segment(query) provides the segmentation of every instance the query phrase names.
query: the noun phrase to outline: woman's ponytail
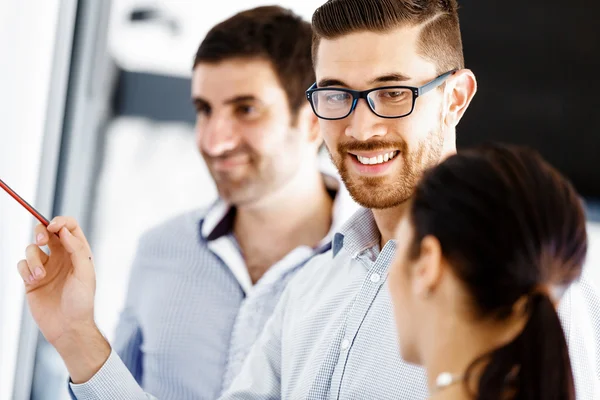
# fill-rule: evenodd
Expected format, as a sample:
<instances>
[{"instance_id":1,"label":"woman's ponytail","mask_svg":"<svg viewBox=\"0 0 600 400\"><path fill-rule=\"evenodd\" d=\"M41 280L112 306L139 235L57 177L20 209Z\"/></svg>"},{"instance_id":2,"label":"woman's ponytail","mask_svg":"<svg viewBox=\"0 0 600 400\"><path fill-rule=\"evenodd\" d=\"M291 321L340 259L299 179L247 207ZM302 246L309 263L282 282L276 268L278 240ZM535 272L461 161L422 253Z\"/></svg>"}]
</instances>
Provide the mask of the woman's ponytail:
<instances>
[{"instance_id":1,"label":"woman's ponytail","mask_svg":"<svg viewBox=\"0 0 600 400\"><path fill-rule=\"evenodd\" d=\"M511 342L476 360L468 369L465 382L468 383L475 366L482 362L487 362L480 377L475 398L479 400L502 400L506 399L525 400L575 400L575 389L566 339L555 306L547 293L537 292L529 296L527 307L528 319L522 332Z\"/></svg>"}]
</instances>

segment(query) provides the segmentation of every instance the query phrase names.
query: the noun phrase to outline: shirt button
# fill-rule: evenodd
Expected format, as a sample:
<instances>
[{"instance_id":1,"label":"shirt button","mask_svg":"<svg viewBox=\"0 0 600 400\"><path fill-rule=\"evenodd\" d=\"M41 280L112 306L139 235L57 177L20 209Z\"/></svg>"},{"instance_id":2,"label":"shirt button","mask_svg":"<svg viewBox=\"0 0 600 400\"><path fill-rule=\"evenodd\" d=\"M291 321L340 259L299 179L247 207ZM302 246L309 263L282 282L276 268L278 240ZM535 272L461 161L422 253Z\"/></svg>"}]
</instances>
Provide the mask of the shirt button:
<instances>
[{"instance_id":1,"label":"shirt button","mask_svg":"<svg viewBox=\"0 0 600 400\"><path fill-rule=\"evenodd\" d=\"M375 273L373 273L370 277L371 282L375 283L379 282L381 278L379 274Z\"/></svg>"},{"instance_id":2,"label":"shirt button","mask_svg":"<svg viewBox=\"0 0 600 400\"><path fill-rule=\"evenodd\" d=\"M350 341L348 339L344 339L341 344L341 349L344 350L348 349L348 348L350 345Z\"/></svg>"}]
</instances>

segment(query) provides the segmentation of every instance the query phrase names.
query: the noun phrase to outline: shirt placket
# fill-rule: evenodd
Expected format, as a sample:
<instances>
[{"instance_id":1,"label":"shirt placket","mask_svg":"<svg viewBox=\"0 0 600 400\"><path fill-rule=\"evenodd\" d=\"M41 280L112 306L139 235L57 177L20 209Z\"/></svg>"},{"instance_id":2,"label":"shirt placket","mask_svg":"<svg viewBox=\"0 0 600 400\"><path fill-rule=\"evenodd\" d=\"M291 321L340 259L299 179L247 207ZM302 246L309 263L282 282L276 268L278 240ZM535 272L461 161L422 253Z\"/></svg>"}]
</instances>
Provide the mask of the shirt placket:
<instances>
[{"instance_id":1,"label":"shirt placket","mask_svg":"<svg viewBox=\"0 0 600 400\"><path fill-rule=\"evenodd\" d=\"M241 368L246 357L272 311L266 312L267 307L274 308L277 302L274 296L278 285L282 284L287 274L304 264L313 254L312 250L306 247L300 247L295 249L268 270L262 278L253 286L242 303L233 327L228 358L228 362L222 387L223 391L227 389Z\"/></svg>"},{"instance_id":2,"label":"shirt placket","mask_svg":"<svg viewBox=\"0 0 600 400\"><path fill-rule=\"evenodd\" d=\"M361 255L360 260L367 265L372 264L367 273L345 324L343 337L340 344L338 361L333 372L329 394L329 399L339 399L340 391L347 365L349 355L352 350L356 336L372 304L386 279L389 265L387 253L394 250L387 246L379 255L374 263L367 259L366 255Z\"/></svg>"}]
</instances>

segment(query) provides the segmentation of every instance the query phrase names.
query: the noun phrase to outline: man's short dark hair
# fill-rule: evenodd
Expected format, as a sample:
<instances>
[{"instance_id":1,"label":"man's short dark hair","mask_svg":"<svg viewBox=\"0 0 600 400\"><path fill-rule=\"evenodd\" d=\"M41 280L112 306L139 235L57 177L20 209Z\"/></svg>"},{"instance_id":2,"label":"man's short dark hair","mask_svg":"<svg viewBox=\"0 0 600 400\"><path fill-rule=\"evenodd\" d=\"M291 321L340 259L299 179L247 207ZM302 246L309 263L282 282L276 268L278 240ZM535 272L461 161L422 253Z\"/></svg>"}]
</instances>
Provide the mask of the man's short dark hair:
<instances>
[{"instance_id":1,"label":"man's short dark hair","mask_svg":"<svg viewBox=\"0 0 600 400\"><path fill-rule=\"evenodd\" d=\"M384 32L404 26L421 26L418 48L420 55L434 63L438 71L438 75L454 69L464 68L464 60L458 14L458 5L456 0L329 0L314 12L312 22L314 32L313 45L313 57L315 61L318 47L321 39L334 39L351 33L363 31Z\"/></svg>"},{"instance_id":2,"label":"man's short dark hair","mask_svg":"<svg viewBox=\"0 0 600 400\"><path fill-rule=\"evenodd\" d=\"M270 62L288 98L291 114L295 117L302 106L306 104L305 91L315 80L311 57L311 50L312 32L311 25L290 10L277 6L264 6L241 12L213 27L208 33L198 48L194 61L194 68L200 63L215 63L236 58L263 59Z\"/></svg>"}]
</instances>

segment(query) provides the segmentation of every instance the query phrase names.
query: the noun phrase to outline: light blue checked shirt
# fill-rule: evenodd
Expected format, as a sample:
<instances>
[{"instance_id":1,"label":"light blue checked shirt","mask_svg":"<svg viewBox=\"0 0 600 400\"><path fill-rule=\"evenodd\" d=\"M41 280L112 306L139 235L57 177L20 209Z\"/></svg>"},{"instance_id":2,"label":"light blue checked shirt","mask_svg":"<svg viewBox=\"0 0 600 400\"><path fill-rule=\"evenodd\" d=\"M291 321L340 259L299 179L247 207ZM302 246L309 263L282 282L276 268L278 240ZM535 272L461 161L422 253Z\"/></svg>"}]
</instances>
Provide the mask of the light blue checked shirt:
<instances>
[{"instance_id":1,"label":"light blue checked shirt","mask_svg":"<svg viewBox=\"0 0 600 400\"><path fill-rule=\"evenodd\" d=\"M379 245L380 237L371 210L360 210L334 237L332 250L312 259L290 282L266 327L248 356L240 373L222 399L256 400L261 399L409 399L422 400L428 396L424 370L407 364L400 359L390 298L386 285L387 271L395 250L395 241L390 241L380 250ZM578 398L586 400L599 399L600 359L600 302L597 292L584 277L566 292L561 302L560 311L570 348ZM152 399L143 393L116 354L112 353L106 363L90 381L81 385L72 385L79 399Z\"/></svg>"},{"instance_id":2,"label":"light blue checked shirt","mask_svg":"<svg viewBox=\"0 0 600 400\"><path fill-rule=\"evenodd\" d=\"M274 309L289 279L313 256L329 249L333 234L350 215L348 205L349 196L332 178L324 176L334 200L333 221L330 233L322 240L316 249L305 246L297 247L269 269L257 283L253 285L237 242L232 232L236 209L219 200L205 213L198 211L187 213L164 223L148 232L141 238L132 270L126 303L120 317L113 348L138 382L145 390L162 399L214 399L228 387L241 368L244 360Z\"/></svg>"}]
</instances>

